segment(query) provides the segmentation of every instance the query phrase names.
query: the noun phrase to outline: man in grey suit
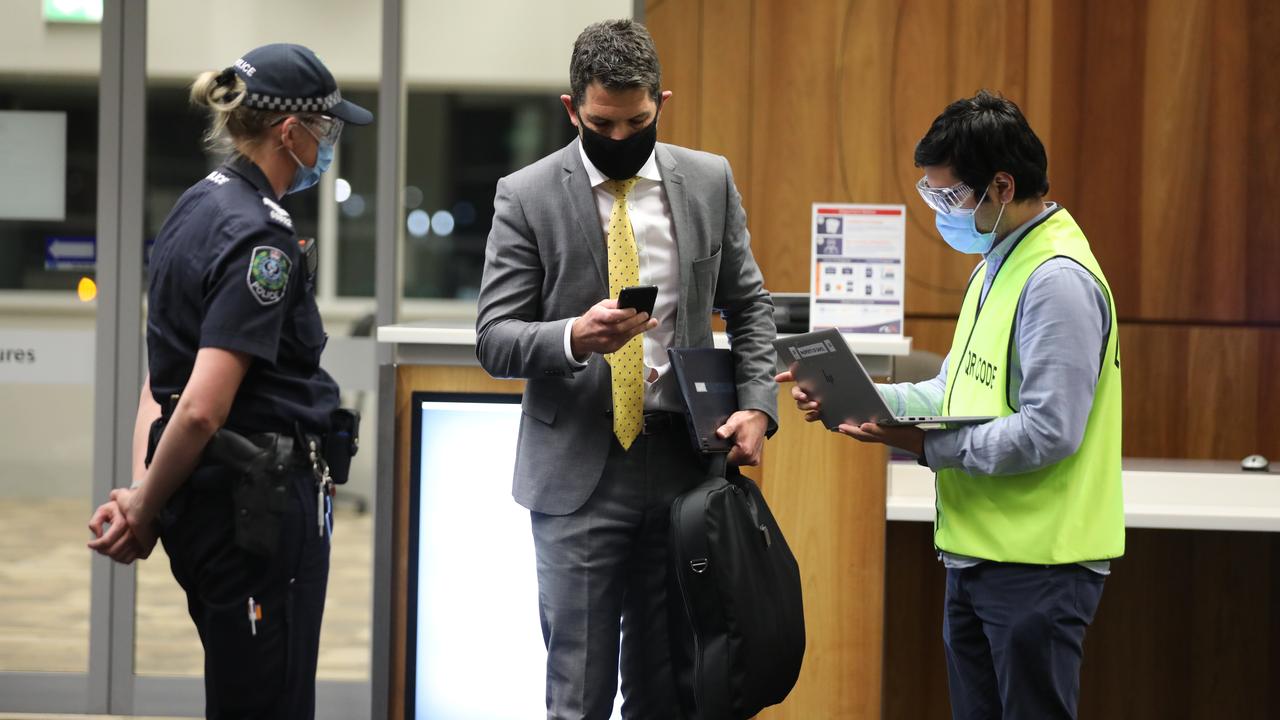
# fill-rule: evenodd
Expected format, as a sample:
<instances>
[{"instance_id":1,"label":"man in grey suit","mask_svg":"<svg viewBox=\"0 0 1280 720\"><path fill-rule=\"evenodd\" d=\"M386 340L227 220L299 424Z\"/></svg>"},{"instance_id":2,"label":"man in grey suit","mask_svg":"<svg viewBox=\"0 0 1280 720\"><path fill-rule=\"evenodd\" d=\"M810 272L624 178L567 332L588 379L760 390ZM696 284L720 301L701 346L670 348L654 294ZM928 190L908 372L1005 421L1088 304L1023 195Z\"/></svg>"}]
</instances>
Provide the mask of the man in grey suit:
<instances>
[{"instance_id":1,"label":"man in grey suit","mask_svg":"<svg viewBox=\"0 0 1280 720\"><path fill-rule=\"evenodd\" d=\"M547 648L547 718L609 718L621 669L624 718L676 718L689 716L690 685L672 670L672 654L682 647L678 596L671 595L667 543L669 507L676 496L704 480L705 465L687 437L679 392L667 362L667 347L711 347L713 309L724 316L736 361L739 407L718 433L735 440L730 463L758 464L765 437L776 429L772 303L750 249L745 214L725 158L656 142L657 119L672 93L661 91L657 53L645 27L623 19L591 25L575 41L570 68L571 93L561 98L579 137L568 146L498 181L479 302L476 351L481 364L493 377L527 378L512 495L531 512L539 585L539 607ZM652 315L616 307L619 288L635 284L657 285L658 295Z\"/></svg>"}]
</instances>

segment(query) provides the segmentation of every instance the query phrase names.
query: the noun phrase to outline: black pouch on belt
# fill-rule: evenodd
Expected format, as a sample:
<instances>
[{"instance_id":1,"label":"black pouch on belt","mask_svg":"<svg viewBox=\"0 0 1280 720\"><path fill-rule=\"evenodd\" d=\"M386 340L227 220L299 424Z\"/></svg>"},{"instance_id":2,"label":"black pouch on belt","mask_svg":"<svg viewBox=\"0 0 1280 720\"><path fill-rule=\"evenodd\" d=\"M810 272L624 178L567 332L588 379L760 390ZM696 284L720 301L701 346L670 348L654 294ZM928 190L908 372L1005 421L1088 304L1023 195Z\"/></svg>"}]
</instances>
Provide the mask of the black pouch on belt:
<instances>
[{"instance_id":1,"label":"black pouch on belt","mask_svg":"<svg viewBox=\"0 0 1280 720\"><path fill-rule=\"evenodd\" d=\"M145 466L149 467L152 461L155 452L168 421L168 418L163 416L155 419L150 426L148 438L148 444L145 459Z\"/></svg>"},{"instance_id":2,"label":"black pouch on belt","mask_svg":"<svg viewBox=\"0 0 1280 720\"><path fill-rule=\"evenodd\" d=\"M331 413L329 434L325 437L323 453L332 481L337 484L345 484L349 479L351 460L358 450L360 414L355 409L339 408Z\"/></svg>"},{"instance_id":3,"label":"black pouch on belt","mask_svg":"<svg viewBox=\"0 0 1280 720\"><path fill-rule=\"evenodd\" d=\"M287 469L292 465L292 441L286 436L273 434L260 436L269 444L264 448L244 436L224 428L216 432L206 447L205 458L236 471L236 476L231 489L234 512L234 536L236 545L249 552L267 557L273 556L278 546L282 516L287 505L288 495Z\"/></svg>"}]
</instances>

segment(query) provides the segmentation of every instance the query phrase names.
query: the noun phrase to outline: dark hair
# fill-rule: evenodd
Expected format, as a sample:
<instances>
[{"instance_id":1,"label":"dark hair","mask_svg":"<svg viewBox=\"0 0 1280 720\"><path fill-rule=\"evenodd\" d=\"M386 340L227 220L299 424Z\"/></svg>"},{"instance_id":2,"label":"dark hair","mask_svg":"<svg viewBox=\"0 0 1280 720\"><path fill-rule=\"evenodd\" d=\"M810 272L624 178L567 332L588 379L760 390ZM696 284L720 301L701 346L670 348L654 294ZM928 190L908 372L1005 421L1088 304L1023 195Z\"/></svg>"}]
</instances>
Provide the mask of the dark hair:
<instances>
[{"instance_id":1,"label":"dark hair","mask_svg":"<svg viewBox=\"0 0 1280 720\"><path fill-rule=\"evenodd\" d=\"M917 167L948 166L958 178L980 195L998 172L1003 171L1013 176L1015 184L1015 201L1046 195L1049 188L1046 153L1040 140L1032 130L1017 105L1009 100L983 90L973 97L952 102L935 120L915 149L914 160Z\"/></svg>"},{"instance_id":2,"label":"dark hair","mask_svg":"<svg viewBox=\"0 0 1280 720\"><path fill-rule=\"evenodd\" d=\"M629 19L596 22L583 30L574 43L570 66L571 99L575 108L582 102L587 86L597 81L604 87L612 90L645 87L656 103L660 100L661 69L653 39L644 26Z\"/></svg>"}]
</instances>

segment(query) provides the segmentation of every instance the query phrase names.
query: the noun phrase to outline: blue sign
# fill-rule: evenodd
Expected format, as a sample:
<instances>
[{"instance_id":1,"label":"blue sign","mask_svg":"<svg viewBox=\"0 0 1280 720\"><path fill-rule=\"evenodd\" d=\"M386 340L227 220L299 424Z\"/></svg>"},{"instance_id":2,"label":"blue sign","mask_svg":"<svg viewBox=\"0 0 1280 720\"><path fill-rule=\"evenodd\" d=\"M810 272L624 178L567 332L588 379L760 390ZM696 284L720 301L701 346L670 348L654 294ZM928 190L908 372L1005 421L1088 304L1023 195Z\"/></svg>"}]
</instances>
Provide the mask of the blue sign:
<instances>
[{"instance_id":1,"label":"blue sign","mask_svg":"<svg viewBox=\"0 0 1280 720\"><path fill-rule=\"evenodd\" d=\"M49 270L94 270L96 265L96 236L55 236L46 238L44 269ZM148 267L155 239L150 237L144 241L143 262L144 267Z\"/></svg>"},{"instance_id":2,"label":"blue sign","mask_svg":"<svg viewBox=\"0 0 1280 720\"><path fill-rule=\"evenodd\" d=\"M96 264L96 238L92 236L56 236L46 238L45 255L45 270L74 270L93 269Z\"/></svg>"}]
</instances>

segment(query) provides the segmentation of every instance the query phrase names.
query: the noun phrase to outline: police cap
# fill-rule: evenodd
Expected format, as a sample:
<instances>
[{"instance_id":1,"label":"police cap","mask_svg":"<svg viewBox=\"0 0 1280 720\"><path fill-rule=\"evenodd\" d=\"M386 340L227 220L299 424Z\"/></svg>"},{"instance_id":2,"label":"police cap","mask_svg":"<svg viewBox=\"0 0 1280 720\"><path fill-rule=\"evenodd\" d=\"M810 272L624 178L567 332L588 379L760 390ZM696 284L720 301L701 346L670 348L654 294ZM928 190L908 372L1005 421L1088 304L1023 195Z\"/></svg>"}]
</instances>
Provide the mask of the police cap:
<instances>
[{"instance_id":1,"label":"police cap","mask_svg":"<svg viewBox=\"0 0 1280 720\"><path fill-rule=\"evenodd\" d=\"M245 106L261 110L291 113L318 113L332 116L354 125L365 125L372 121L372 114L367 110L343 98L332 75L311 49L295 44L277 43L262 46L249 51L223 72L224 76L233 73L243 79L246 85Z\"/></svg>"}]
</instances>

